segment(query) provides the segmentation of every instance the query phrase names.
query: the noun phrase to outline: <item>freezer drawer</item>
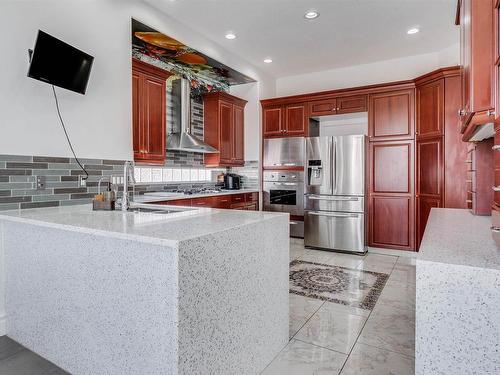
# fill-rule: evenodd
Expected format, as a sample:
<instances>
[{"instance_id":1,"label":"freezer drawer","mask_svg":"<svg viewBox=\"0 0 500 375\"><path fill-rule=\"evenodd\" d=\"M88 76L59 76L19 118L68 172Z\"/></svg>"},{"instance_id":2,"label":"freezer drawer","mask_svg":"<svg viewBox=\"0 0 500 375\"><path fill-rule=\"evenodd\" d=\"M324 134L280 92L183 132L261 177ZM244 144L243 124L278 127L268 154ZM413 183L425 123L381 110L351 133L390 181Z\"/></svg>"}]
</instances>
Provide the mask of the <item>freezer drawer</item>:
<instances>
[{"instance_id":1,"label":"freezer drawer","mask_svg":"<svg viewBox=\"0 0 500 375\"><path fill-rule=\"evenodd\" d=\"M304 238L305 246L335 250L364 253L365 252L364 237L364 214L360 213L327 212L317 211L306 211L304 218Z\"/></svg>"},{"instance_id":2,"label":"freezer drawer","mask_svg":"<svg viewBox=\"0 0 500 375\"><path fill-rule=\"evenodd\" d=\"M364 197L348 196L340 196L318 195L305 195L305 209L312 211L334 211L353 212L362 213L365 211L364 203L365 205Z\"/></svg>"}]
</instances>

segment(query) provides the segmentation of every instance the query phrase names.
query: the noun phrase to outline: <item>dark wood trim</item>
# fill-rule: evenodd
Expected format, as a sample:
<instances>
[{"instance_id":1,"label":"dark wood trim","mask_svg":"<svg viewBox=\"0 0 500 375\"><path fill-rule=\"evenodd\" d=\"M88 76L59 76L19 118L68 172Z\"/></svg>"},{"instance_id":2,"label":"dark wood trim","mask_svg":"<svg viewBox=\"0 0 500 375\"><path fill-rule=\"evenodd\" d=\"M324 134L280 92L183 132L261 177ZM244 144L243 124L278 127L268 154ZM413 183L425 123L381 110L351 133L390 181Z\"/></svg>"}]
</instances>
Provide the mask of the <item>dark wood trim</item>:
<instances>
[{"instance_id":1,"label":"dark wood trim","mask_svg":"<svg viewBox=\"0 0 500 375\"><path fill-rule=\"evenodd\" d=\"M225 100L229 101L234 104L241 106L245 106L248 101L232 95L228 93L220 91L216 92L212 92L204 94L203 95L203 99L206 100Z\"/></svg>"},{"instance_id":2,"label":"dark wood trim","mask_svg":"<svg viewBox=\"0 0 500 375\"><path fill-rule=\"evenodd\" d=\"M299 221L304 221L304 216L300 215L290 215L290 220Z\"/></svg>"},{"instance_id":3,"label":"dark wood trim","mask_svg":"<svg viewBox=\"0 0 500 375\"><path fill-rule=\"evenodd\" d=\"M132 65L133 69L141 71L146 74L152 75L157 77L159 78L166 79L172 75L172 73L166 70L157 67L136 59L132 57Z\"/></svg>"},{"instance_id":4,"label":"dark wood trim","mask_svg":"<svg viewBox=\"0 0 500 375\"><path fill-rule=\"evenodd\" d=\"M481 111L473 114L471 119L465 128L462 127L461 132L463 133L462 140L467 143L474 134L478 127L487 123L494 121L494 116L488 116L488 111Z\"/></svg>"},{"instance_id":5,"label":"dark wood trim","mask_svg":"<svg viewBox=\"0 0 500 375\"><path fill-rule=\"evenodd\" d=\"M300 102L318 100L323 99L336 98L340 96L349 96L353 95L374 93L404 89L412 88L416 87L413 80L407 80L405 81L401 81L363 86L333 90L311 93L275 98L263 99L261 102L262 106L277 105Z\"/></svg>"},{"instance_id":6,"label":"dark wood trim","mask_svg":"<svg viewBox=\"0 0 500 375\"><path fill-rule=\"evenodd\" d=\"M429 83L435 80L448 77L455 76L460 76L460 66L451 66L449 67L441 68L431 72L418 77L414 79L415 84L418 86Z\"/></svg>"}]
</instances>

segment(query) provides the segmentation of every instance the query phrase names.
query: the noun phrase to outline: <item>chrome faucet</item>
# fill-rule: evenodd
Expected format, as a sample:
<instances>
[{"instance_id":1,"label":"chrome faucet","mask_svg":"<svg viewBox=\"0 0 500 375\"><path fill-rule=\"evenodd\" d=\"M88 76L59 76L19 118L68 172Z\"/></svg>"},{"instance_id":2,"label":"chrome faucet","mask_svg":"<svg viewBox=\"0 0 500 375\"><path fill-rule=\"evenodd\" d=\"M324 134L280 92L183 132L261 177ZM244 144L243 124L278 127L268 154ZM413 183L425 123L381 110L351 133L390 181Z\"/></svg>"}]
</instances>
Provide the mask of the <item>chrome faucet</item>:
<instances>
[{"instance_id":1,"label":"chrome faucet","mask_svg":"<svg viewBox=\"0 0 500 375\"><path fill-rule=\"evenodd\" d=\"M131 182L135 191L135 185L136 181L135 180L134 173L135 163L132 161L126 161L124 164L124 174L123 189L123 193L121 203L121 210L126 211L129 209L131 200L129 196L128 187L129 189L129 182ZM133 192L132 197L133 199Z\"/></svg>"}]
</instances>

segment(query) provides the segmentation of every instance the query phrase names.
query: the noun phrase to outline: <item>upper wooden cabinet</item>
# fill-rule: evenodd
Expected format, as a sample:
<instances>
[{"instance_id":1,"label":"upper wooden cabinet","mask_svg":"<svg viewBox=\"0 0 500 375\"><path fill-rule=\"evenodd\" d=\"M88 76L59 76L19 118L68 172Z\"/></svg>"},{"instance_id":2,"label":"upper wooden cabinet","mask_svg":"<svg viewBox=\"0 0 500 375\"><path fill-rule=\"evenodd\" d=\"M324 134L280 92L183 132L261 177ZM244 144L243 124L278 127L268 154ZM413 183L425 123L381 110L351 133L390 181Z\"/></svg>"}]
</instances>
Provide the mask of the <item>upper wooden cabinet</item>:
<instances>
[{"instance_id":1,"label":"upper wooden cabinet","mask_svg":"<svg viewBox=\"0 0 500 375\"><path fill-rule=\"evenodd\" d=\"M300 103L298 104L291 104L285 106L285 122L283 128L283 132L285 136L306 136L308 119L307 112L307 103Z\"/></svg>"},{"instance_id":2,"label":"upper wooden cabinet","mask_svg":"<svg viewBox=\"0 0 500 375\"><path fill-rule=\"evenodd\" d=\"M132 125L134 159L136 162L150 164L163 164L166 156L166 80L171 74L166 71L134 59L132 61L133 68L132 73L132 113L133 127Z\"/></svg>"},{"instance_id":3,"label":"upper wooden cabinet","mask_svg":"<svg viewBox=\"0 0 500 375\"><path fill-rule=\"evenodd\" d=\"M219 166L240 166L244 165L244 109L247 102L241 99L224 92L216 92L203 95L204 105L204 141L219 150L219 153L209 154L205 154L205 165L210 167Z\"/></svg>"},{"instance_id":4,"label":"upper wooden cabinet","mask_svg":"<svg viewBox=\"0 0 500 375\"><path fill-rule=\"evenodd\" d=\"M321 116L339 114L348 113L363 112L367 111L367 95L358 95L354 96L337 97L329 99L313 101L309 103L309 110L311 116Z\"/></svg>"},{"instance_id":5,"label":"upper wooden cabinet","mask_svg":"<svg viewBox=\"0 0 500 375\"><path fill-rule=\"evenodd\" d=\"M460 36L461 58L462 98L460 113L462 120L462 133L466 133L466 138L474 133L475 127L493 120L494 98L492 85L493 79L494 50L493 45L494 40L493 31L494 23L493 10L496 0L459 0L459 10Z\"/></svg>"},{"instance_id":6,"label":"upper wooden cabinet","mask_svg":"<svg viewBox=\"0 0 500 375\"><path fill-rule=\"evenodd\" d=\"M404 139L412 139L414 135L414 89L409 89L372 94L369 97L369 135L370 141Z\"/></svg>"},{"instance_id":7,"label":"upper wooden cabinet","mask_svg":"<svg viewBox=\"0 0 500 375\"><path fill-rule=\"evenodd\" d=\"M437 136L441 136L443 134L444 114L444 80L440 79L417 87L416 91L417 107L417 126L416 133L418 138Z\"/></svg>"},{"instance_id":8,"label":"upper wooden cabinet","mask_svg":"<svg viewBox=\"0 0 500 375\"><path fill-rule=\"evenodd\" d=\"M308 127L307 103L298 103L296 104L263 106L263 134L265 138L274 137L282 137L307 136Z\"/></svg>"},{"instance_id":9,"label":"upper wooden cabinet","mask_svg":"<svg viewBox=\"0 0 500 375\"><path fill-rule=\"evenodd\" d=\"M494 107L496 129L498 130L500 127L500 0L496 0L493 12L494 24L494 54L493 58L494 64L494 87L495 109Z\"/></svg>"}]
</instances>

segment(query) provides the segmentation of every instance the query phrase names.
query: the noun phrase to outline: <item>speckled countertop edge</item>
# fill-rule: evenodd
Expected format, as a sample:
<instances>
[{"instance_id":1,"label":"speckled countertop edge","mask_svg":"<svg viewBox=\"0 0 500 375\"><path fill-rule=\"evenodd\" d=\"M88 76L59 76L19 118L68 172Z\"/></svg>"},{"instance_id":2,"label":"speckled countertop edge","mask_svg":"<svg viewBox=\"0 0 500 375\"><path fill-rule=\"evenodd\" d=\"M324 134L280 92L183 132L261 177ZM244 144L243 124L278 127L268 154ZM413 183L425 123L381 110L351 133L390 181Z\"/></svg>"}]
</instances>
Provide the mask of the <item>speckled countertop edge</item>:
<instances>
[{"instance_id":1,"label":"speckled countertop edge","mask_svg":"<svg viewBox=\"0 0 500 375\"><path fill-rule=\"evenodd\" d=\"M491 224L491 216L473 216L468 209L432 208L427 224L420 250L417 256L417 262L422 261L467 266L485 269L493 269L500 270L500 250L496 245L492 237L490 228Z\"/></svg>"}]
</instances>

